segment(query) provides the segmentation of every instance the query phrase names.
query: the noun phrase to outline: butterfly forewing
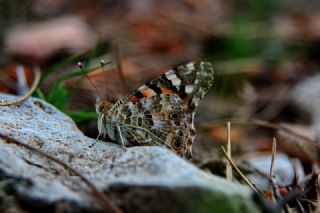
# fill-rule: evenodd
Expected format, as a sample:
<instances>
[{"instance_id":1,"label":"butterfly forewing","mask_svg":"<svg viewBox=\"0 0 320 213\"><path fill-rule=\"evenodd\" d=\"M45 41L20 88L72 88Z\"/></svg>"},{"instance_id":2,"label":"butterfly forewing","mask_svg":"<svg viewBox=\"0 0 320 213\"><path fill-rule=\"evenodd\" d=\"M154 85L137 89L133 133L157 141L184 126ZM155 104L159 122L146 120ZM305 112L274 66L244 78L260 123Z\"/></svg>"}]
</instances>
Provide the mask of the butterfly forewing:
<instances>
[{"instance_id":1,"label":"butterfly forewing","mask_svg":"<svg viewBox=\"0 0 320 213\"><path fill-rule=\"evenodd\" d=\"M104 128L98 128L106 131L110 138L119 142L121 136L125 145L163 145L173 150L178 154L186 157L191 155L192 143L195 136L193 121L194 114L198 103L211 86L213 81L213 71L211 63L207 62L191 62L187 64L179 66L158 77L142 86L131 94L125 97L113 105L109 111L104 110L100 113L99 117L103 116ZM119 125L121 133L118 132L114 125ZM100 132L100 134L105 134L105 132Z\"/></svg>"}]
</instances>

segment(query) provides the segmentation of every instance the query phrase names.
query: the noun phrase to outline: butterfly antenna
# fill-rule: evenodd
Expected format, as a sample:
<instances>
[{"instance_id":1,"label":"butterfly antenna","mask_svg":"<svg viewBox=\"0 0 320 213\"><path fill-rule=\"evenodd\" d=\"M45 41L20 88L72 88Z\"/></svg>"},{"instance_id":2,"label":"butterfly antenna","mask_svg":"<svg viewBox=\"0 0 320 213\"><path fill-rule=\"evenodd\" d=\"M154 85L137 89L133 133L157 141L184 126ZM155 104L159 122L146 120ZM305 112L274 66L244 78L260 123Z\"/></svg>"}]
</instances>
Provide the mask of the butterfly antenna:
<instances>
[{"instance_id":1,"label":"butterfly antenna","mask_svg":"<svg viewBox=\"0 0 320 213\"><path fill-rule=\"evenodd\" d=\"M95 86L91 80L88 76L84 69L83 64L82 62L78 62L78 64L77 64L80 69L83 73L87 79L94 88L96 91L96 92L99 96L100 98L101 96L101 95L99 91L96 86Z\"/></svg>"}]
</instances>

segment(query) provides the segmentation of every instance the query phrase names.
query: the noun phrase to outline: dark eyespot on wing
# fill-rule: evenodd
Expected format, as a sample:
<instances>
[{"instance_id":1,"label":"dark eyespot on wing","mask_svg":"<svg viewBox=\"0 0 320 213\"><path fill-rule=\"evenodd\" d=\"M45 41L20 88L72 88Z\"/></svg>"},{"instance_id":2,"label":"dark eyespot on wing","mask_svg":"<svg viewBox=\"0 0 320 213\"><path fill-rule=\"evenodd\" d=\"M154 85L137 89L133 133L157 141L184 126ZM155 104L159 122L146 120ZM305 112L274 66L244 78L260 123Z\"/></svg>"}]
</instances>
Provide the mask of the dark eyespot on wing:
<instances>
[{"instance_id":1,"label":"dark eyespot on wing","mask_svg":"<svg viewBox=\"0 0 320 213\"><path fill-rule=\"evenodd\" d=\"M177 150L181 149L183 145L183 143L181 139L179 138L173 138L171 142L172 147Z\"/></svg>"},{"instance_id":2,"label":"dark eyespot on wing","mask_svg":"<svg viewBox=\"0 0 320 213\"><path fill-rule=\"evenodd\" d=\"M169 118L172 119L179 119L179 114L177 112L173 112L169 114Z\"/></svg>"},{"instance_id":3,"label":"dark eyespot on wing","mask_svg":"<svg viewBox=\"0 0 320 213\"><path fill-rule=\"evenodd\" d=\"M180 121L176 120L174 120L174 125L176 126L180 126Z\"/></svg>"}]
</instances>

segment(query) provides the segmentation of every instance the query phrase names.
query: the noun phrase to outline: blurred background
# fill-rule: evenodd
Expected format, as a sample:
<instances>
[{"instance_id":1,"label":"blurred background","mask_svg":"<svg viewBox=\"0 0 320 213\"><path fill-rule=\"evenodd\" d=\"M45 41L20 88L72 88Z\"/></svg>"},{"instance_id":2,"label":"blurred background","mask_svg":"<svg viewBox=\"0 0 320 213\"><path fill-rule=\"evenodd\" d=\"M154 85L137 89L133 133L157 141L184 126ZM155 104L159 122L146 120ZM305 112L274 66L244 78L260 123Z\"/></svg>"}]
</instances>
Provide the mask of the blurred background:
<instances>
[{"instance_id":1,"label":"blurred background","mask_svg":"<svg viewBox=\"0 0 320 213\"><path fill-rule=\"evenodd\" d=\"M28 87L34 78L31 70L34 65L40 65L42 72L41 84L34 95L51 103L72 117L84 133L91 137L97 137L96 122L97 115L94 106L97 93L104 94L111 100L115 101L143 84L174 66L191 61L206 60L213 63L215 71L215 83L200 105L196 117L197 136L194 145L194 163L218 174L222 157L220 145L225 143L227 139L226 121L231 121L231 138L233 152L239 163L243 160L257 162L257 157L268 165L273 138L277 138L277 151L289 166L279 170L290 170L291 174L285 174L285 178L290 180L283 185L292 184L293 176L297 174L311 174L318 165L318 152L320 131L320 1L312 0L243 0L239 1L229 0L116 0L0 0L0 30L1 52L0 91L14 94L18 92L19 83L23 77ZM89 77L97 88L98 93L85 77L84 72L87 72ZM82 72L77 65L80 60L85 65ZM99 65L102 59L107 63L103 66Z\"/></svg>"}]
</instances>

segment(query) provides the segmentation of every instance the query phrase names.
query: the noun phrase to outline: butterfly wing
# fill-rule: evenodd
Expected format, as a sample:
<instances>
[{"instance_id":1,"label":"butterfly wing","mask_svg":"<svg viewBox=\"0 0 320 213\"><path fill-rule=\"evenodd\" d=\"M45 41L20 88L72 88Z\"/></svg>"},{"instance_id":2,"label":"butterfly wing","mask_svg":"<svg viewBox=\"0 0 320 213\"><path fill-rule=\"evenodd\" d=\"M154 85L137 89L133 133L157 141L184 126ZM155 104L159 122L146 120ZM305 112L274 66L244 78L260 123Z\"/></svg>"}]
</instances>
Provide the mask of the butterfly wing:
<instances>
[{"instance_id":1,"label":"butterfly wing","mask_svg":"<svg viewBox=\"0 0 320 213\"><path fill-rule=\"evenodd\" d=\"M121 132L126 144L161 144L171 148L177 153L184 156L191 155L192 144L195 134L193 122L194 113L198 104L201 99L211 86L213 81L213 69L211 63L207 62L191 62L187 64L179 66L171 70L142 86L131 94L118 101L109 111L106 117L109 121L114 121L121 122ZM119 134L109 126L107 129L108 134L113 139L119 140Z\"/></svg>"},{"instance_id":2,"label":"butterfly wing","mask_svg":"<svg viewBox=\"0 0 320 213\"><path fill-rule=\"evenodd\" d=\"M191 110L195 110L199 102L203 97L205 93L209 90L213 82L214 74L212 64L209 62L200 61L202 62L191 62L177 67L172 69L142 86L129 95L123 98L113 105L109 112L111 114L121 105L127 102L131 102L133 103L154 96L162 94L175 94L183 100L183 106L187 109Z\"/></svg>"},{"instance_id":3,"label":"butterfly wing","mask_svg":"<svg viewBox=\"0 0 320 213\"><path fill-rule=\"evenodd\" d=\"M183 102L181 98L174 94L162 94L132 102L127 102L119 106L116 110L112 119L125 121L121 125L121 132L125 145L162 145L174 150L178 154L184 156L191 155L191 149L192 143L195 133L192 120L192 111L185 110L183 106ZM120 140L119 135L117 135L116 140Z\"/></svg>"},{"instance_id":4,"label":"butterfly wing","mask_svg":"<svg viewBox=\"0 0 320 213\"><path fill-rule=\"evenodd\" d=\"M212 85L214 75L213 71L212 64L208 62L190 62L190 63L183 65L177 67L169 71L155 79L142 86L137 90L129 97L129 101L133 102L142 99L150 97L161 94L174 94L180 97L183 101L184 107L190 110L195 110L199 102Z\"/></svg>"}]
</instances>

